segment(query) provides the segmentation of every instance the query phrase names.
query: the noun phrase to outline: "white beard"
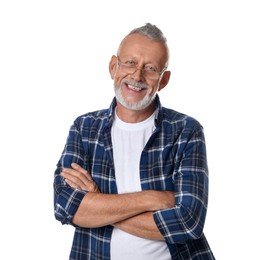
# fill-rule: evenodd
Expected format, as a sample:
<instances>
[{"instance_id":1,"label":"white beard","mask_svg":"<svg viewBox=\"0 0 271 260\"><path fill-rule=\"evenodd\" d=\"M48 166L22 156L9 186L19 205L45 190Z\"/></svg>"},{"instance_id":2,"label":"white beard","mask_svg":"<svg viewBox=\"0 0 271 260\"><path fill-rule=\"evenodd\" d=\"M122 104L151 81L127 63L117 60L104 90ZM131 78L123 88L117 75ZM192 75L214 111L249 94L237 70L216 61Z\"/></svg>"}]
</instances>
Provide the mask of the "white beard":
<instances>
[{"instance_id":1,"label":"white beard","mask_svg":"<svg viewBox=\"0 0 271 260\"><path fill-rule=\"evenodd\" d=\"M156 92L153 96L147 94L142 100L136 103L132 103L125 100L122 94L121 87L118 87L114 86L115 95L118 102L126 108L132 110L142 110L146 108L152 103L156 96Z\"/></svg>"}]
</instances>

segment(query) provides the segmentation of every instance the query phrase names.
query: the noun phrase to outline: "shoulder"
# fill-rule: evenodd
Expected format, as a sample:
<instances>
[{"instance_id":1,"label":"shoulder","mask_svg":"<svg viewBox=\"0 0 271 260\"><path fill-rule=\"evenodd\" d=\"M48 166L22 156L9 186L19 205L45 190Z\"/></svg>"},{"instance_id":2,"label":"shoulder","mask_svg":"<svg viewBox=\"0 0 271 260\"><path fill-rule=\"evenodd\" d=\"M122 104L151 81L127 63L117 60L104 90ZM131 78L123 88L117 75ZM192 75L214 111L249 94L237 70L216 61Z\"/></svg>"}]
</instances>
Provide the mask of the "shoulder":
<instances>
[{"instance_id":1,"label":"shoulder","mask_svg":"<svg viewBox=\"0 0 271 260\"><path fill-rule=\"evenodd\" d=\"M79 116L74 120L74 126L77 128L82 128L95 127L95 126L99 128L103 126L108 122L109 118L109 110L107 109L100 109L102 110L98 110L86 113Z\"/></svg>"},{"instance_id":2,"label":"shoulder","mask_svg":"<svg viewBox=\"0 0 271 260\"><path fill-rule=\"evenodd\" d=\"M75 120L76 121L93 120L103 120L104 118L108 118L109 113L108 109L100 109L102 110L91 111L93 112L88 112L84 114L78 116Z\"/></svg>"},{"instance_id":3,"label":"shoulder","mask_svg":"<svg viewBox=\"0 0 271 260\"><path fill-rule=\"evenodd\" d=\"M178 128L200 129L202 129L203 128L201 124L197 119L193 117L175 110L169 108L163 107L162 108L162 120L163 124L174 126Z\"/></svg>"},{"instance_id":4,"label":"shoulder","mask_svg":"<svg viewBox=\"0 0 271 260\"><path fill-rule=\"evenodd\" d=\"M114 98L111 103L108 109L102 109L86 113L79 116L74 120L74 125L85 126L94 126L100 127L108 124L112 124L113 114L114 110L116 106L116 99Z\"/></svg>"}]
</instances>

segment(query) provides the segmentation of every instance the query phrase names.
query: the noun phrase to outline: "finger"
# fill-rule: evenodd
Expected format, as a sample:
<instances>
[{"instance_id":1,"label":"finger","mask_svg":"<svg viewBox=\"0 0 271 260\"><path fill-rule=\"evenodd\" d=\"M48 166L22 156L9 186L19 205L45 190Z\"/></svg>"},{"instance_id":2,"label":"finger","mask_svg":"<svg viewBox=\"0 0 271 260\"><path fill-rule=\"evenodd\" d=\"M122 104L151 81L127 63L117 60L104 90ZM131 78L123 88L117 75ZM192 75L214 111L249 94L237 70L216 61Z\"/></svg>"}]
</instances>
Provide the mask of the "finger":
<instances>
[{"instance_id":1,"label":"finger","mask_svg":"<svg viewBox=\"0 0 271 260\"><path fill-rule=\"evenodd\" d=\"M91 192L99 192L99 189L95 182L90 180L86 183L81 182L80 179L73 177L75 176L70 176L67 178L66 178L64 177L69 175L67 174L63 174L64 179L65 178L65 182L70 186L73 188L78 189L85 190Z\"/></svg>"},{"instance_id":2,"label":"finger","mask_svg":"<svg viewBox=\"0 0 271 260\"><path fill-rule=\"evenodd\" d=\"M90 192L98 192L99 190L99 189L96 183L95 182L90 180L86 186L85 189Z\"/></svg>"},{"instance_id":3,"label":"finger","mask_svg":"<svg viewBox=\"0 0 271 260\"><path fill-rule=\"evenodd\" d=\"M63 168L62 172L60 173L65 174L68 176L64 176L68 178L69 176L73 176L80 179L82 182L86 183L90 180L92 180L91 177L86 170L85 170L79 166L81 171L79 171L75 169L67 168Z\"/></svg>"},{"instance_id":4,"label":"finger","mask_svg":"<svg viewBox=\"0 0 271 260\"><path fill-rule=\"evenodd\" d=\"M81 178L77 176L74 174L72 174L68 172L64 172L62 171L60 175L63 177L64 177L65 181L69 184L71 184L68 182L72 182L73 183L72 187L77 186L74 188L81 188L85 185Z\"/></svg>"},{"instance_id":5,"label":"finger","mask_svg":"<svg viewBox=\"0 0 271 260\"><path fill-rule=\"evenodd\" d=\"M72 163L71 165L72 169L70 168L64 168L61 173L61 176L63 176L68 184L74 188L85 190L92 192L99 192L99 189L95 182L92 179L89 173L83 168L79 165L75 163ZM71 185L68 183L71 182Z\"/></svg>"},{"instance_id":6,"label":"finger","mask_svg":"<svg viewBox=\"0 0 271 260\"><path fill-rule=\"evenodd\" d=\"M70 186L73 188L78 189L80 189L80 187L76 184L68 179L65 179L65 182Z\"/></svg>"},{"instance_id":7,"label":"finger","mask_svg":"<svg viewBox=\"0 0 271 260\"><path fill-rule=\"evenodd\" d=\"M77 171L71 169L67 169L64 171L62 171L60 175L65 178L66 183L68 183L71 187L88 191L95 192L99 189L98 188L96 184L92 179L88 179L81 173Z\"/></svg>"},{"instance_id":8,"label":"finger","mask_svg":"<svg viewBox=\"0 0 271 260\"><path fill-rule=\"evenodd\" d=\"M91 177L88 171L86 170L82 167L76 163L72 163L71 166L73 169L83 174L87 179L91 179Z\"/></svg>"}]
</instances>

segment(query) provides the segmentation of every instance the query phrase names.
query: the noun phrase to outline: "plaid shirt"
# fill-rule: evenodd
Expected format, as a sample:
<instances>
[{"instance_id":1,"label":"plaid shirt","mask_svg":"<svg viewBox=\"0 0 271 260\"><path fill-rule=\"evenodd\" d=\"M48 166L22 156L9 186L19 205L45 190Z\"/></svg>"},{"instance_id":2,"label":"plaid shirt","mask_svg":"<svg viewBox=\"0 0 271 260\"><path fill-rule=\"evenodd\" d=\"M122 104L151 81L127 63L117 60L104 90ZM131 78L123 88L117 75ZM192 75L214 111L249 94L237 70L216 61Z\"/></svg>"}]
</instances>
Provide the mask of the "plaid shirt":
<instances>
[{"instance_id":1,"label":"plaid shirt","mask_svg":"<svg viewBox=\"0 0 271 260\"><path fill-rule=\"evenodd\" d=\"M142 190L175 191L175 207L155 212L153 216L156 224L165 239L173 259L194 260L204 260L215 259L203 233L203 229L206 215L208 198L208 169L206 155L205 139L202 126L195 119L175 111L162 107L157 95L155 102L158 109L155 120L155 129L153 133L142 152L140 164L140 176ZM66 184L60 174L62 167L69 167L74 161L89 171L102 193L111 194L118 193L115 179L113 153L111 137L111 129L116 102L115 97L110 108L89 113L81 116L76 119L70 129L65 147L56 169L54 181L54 202L56 219L65 224L72 224L71 221L87 191L74 189ZM73 243L69 259L78 260L103 260L110 259L110 240L113 228L109 225L98 228L83 228L76 226Z\"/></svg>"}]
</instances>

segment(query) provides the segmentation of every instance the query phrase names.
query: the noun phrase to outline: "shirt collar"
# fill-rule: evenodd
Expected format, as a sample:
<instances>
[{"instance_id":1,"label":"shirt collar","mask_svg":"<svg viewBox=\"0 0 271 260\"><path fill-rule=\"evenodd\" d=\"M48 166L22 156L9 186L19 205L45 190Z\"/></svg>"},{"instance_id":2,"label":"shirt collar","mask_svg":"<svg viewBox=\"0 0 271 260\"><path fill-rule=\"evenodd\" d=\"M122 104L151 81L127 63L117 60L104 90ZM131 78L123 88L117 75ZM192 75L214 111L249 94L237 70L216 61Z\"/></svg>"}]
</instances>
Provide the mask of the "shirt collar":
<instances>
[{"instance_id":1,"label":"shirt collar","mask_svg":"<svg viewBox=\"0 0 271 260\"><path fill-rule=\"evenodd\" d=\"M162 122L162 106L158 94L157 94L154 101L156 109L155 118L155 127L160 127ZM116 97L114 97L108 110L108 114L109 124L112 125L114 116L114 112L117 104Z\"/></svg>"}]
</instances>

